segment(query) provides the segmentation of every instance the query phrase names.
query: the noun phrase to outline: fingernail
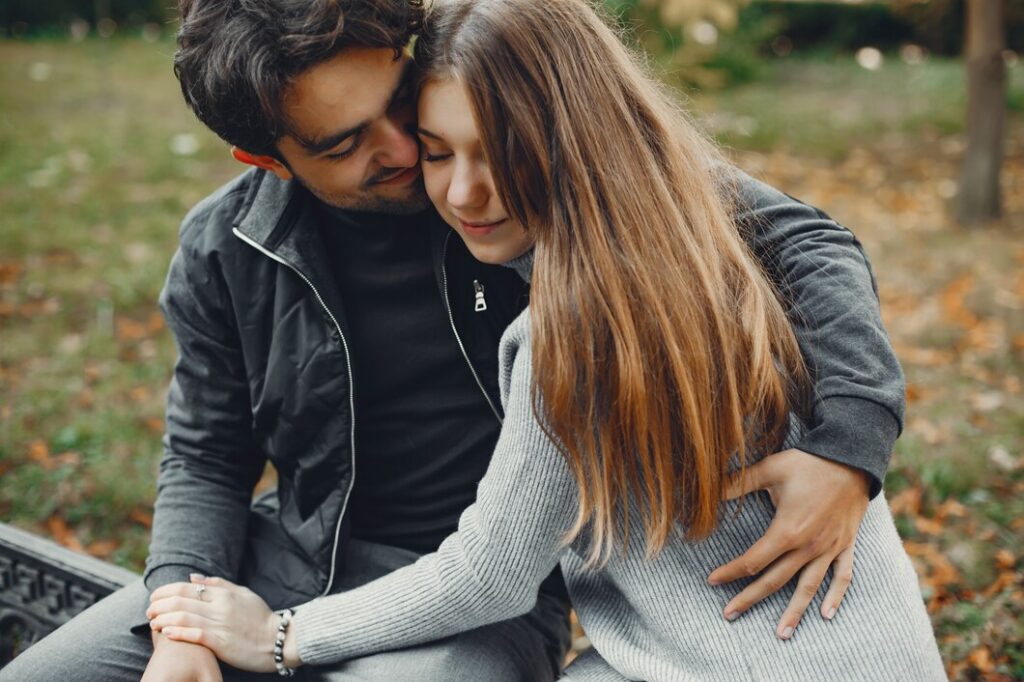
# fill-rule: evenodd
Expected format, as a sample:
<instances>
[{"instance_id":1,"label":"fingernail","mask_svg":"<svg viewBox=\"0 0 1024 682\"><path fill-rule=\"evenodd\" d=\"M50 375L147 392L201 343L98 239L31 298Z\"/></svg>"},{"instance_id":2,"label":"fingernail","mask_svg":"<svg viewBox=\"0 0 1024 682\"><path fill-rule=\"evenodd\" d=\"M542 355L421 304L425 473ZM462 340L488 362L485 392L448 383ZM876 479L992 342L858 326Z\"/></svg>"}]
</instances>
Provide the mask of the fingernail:
<instances>
[{"instance_id":1,"label":"fingernail","mask_svg":"<svg viewBox=\"0 0 1024 682\"><path fill-rule=\"evenodd\" d=\"M735 611L730 611L725 614L726 620L730 622L734 621L738 618L740 614Z\"/></svg>"},{"instance_id":2,"label":"fingernail","mask_svg":"<svg viewBox=\"0 0 1024 682\"><path fill-rule=\"evenodd\" d=\"M795 629L791 626L787 626L783 631L781 635L781 639L788 640L792 635Z\"/></svg>"},{"instance_id":3,"label":"fingernail","mask_svg":"<svg viewBox=\"0 0 1024 682\"><path fill-rule=\"evenodd\" d=\"M714 579L710 577L707 580L707 584L711 586L717 586L719 583L717 579Z\"/></svg>"},{"instance_id":4,"label":"fingernail","mask_svg":"<svg viewBox=\"0 0 1024 682\"><path fill-rule=\"evenodd\" d=\"M826 619L831 620L833 619L836 614L837 611L835 607L831 607L828 611L825 616Z\"/></svg>"},{"instance_id":5,"label":"fingernail","mask_svg":"<svg viewBox=\"0 0 1024 682\"><path fill-rule=\"evenodd\" d=\"M190 573L189 578L190 576L190 580L196 581L200 581L205 579L205 576L199 573Z\"/></svg>"}]
</instances>

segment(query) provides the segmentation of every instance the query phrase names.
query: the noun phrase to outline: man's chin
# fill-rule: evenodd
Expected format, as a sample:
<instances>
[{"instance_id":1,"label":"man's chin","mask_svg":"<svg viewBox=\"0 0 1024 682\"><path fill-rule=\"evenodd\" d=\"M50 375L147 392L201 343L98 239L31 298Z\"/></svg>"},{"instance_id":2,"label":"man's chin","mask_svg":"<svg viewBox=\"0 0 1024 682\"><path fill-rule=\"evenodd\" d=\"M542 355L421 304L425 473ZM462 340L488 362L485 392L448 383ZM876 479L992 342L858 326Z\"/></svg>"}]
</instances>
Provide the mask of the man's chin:
<instances>
[{"instance_id":1,"label":"man's chin","mask_svg":"<svg viewBox=\"0 0 1024 682\"><path fill-rule=\"evenodd\" d=\"M417 181L406 187L383 187L366 189L355 195L341 196L323 193L305 182L301 182L316 198L328 205L347 211L358 211L368 213L382 213L390 215L412 215L424 210L431 205L422 181Z\"/></svg>"}]
</instances>

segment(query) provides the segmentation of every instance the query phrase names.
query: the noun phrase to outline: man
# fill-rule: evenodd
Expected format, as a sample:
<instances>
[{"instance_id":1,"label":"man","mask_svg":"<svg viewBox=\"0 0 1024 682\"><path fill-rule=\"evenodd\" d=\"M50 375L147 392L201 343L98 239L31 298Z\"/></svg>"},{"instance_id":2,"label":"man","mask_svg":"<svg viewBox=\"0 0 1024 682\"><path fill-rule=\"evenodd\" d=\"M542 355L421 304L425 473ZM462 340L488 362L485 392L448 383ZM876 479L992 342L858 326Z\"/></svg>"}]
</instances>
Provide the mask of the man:
<instances>
[{"instance_id":1,"label":"man","mask_svg":"<svg viewBox=\"0 0 1024 682\"><path fill-rule=\"evenodd\" d=\"M199 117L233 147L235 158L256 167L203 201L186 217L161 303L180 352L171 386L151 550L144 579L111 596L28 651L0 676L12 679L117 679L186 680L239 677L202 646L143 636L148 591L196 573L226 577L251 587L276 609L363 583L434 549L456 526L459 512L471 503L500 429L495 349L501 333L525 304L527 292L514 272L476 262L429 209L420 181L406 46L421 14L408 0L263 0L185 0L175 68L186 100ZM776 522L761 542L708 579L716 583L761 574L726 605L723 616L735 617L800 573L792 602L779 624L780 635L799 620L835 560L836 574L821 605L825 617L839 602L852 570L853 540L869 496L877 493L902 412L902 377L880 324L870 271L855 239L823 214L743 176L740 190L748 209L739 219L755 251L791 300L799 340L816 375L813 428L798 449L774 455L752 468L744 489L769 488L779 508ZM303 673L325 680L542 680L555 678L567 644L566 602L555 574L528 615L439 642ZM278 492L250 512L250 494L268 458L279 472Z\"/></svg>"}]
</instances>

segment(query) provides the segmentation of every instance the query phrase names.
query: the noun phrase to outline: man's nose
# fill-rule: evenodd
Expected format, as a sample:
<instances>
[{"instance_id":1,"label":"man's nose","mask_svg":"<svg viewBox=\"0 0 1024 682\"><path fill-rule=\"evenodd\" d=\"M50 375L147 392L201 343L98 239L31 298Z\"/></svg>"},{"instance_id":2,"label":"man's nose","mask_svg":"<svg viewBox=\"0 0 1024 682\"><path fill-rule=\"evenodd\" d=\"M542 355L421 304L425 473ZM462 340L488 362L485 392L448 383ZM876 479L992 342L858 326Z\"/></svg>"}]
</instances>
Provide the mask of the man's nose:
<instances>
[{"instance_id":1,"label":"man's nose","mask_svg":"<svg viewBox=\"0 0 1024 682\"><path fill-rule=\"evenodd\" d=\"M378 137L379 150L377 156L377 161L381 166L391 168L410 168L419 162L419 145L413 133L404 123L388 117L381 124Z\"/></svg>"}]
</instances>

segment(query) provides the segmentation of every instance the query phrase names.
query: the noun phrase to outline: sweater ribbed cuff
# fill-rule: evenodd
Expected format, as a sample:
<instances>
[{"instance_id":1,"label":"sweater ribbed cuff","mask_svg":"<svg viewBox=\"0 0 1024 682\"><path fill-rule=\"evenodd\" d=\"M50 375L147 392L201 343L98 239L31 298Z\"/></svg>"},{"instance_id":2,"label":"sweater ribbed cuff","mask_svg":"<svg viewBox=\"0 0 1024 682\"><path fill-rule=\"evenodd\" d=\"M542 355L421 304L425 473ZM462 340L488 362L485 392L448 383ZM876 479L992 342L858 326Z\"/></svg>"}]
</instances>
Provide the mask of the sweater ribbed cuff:
<instances>
[{"instance_id":1,"label":"sweater ribbed cuff","mask_svg":"<svg viewBox=\"0 0 1024 682\"><path fill-rule=\"evenodd\" d=\"M846 396L835 396L823 399L816 406L817 425L812 429L795 445L797 449L862 470L871 476L869 498L873 499L880 492L890 459L893 446L900 433L900 425L893 413L883 406L870 400Z\"/></svg>"}]
</instances>

